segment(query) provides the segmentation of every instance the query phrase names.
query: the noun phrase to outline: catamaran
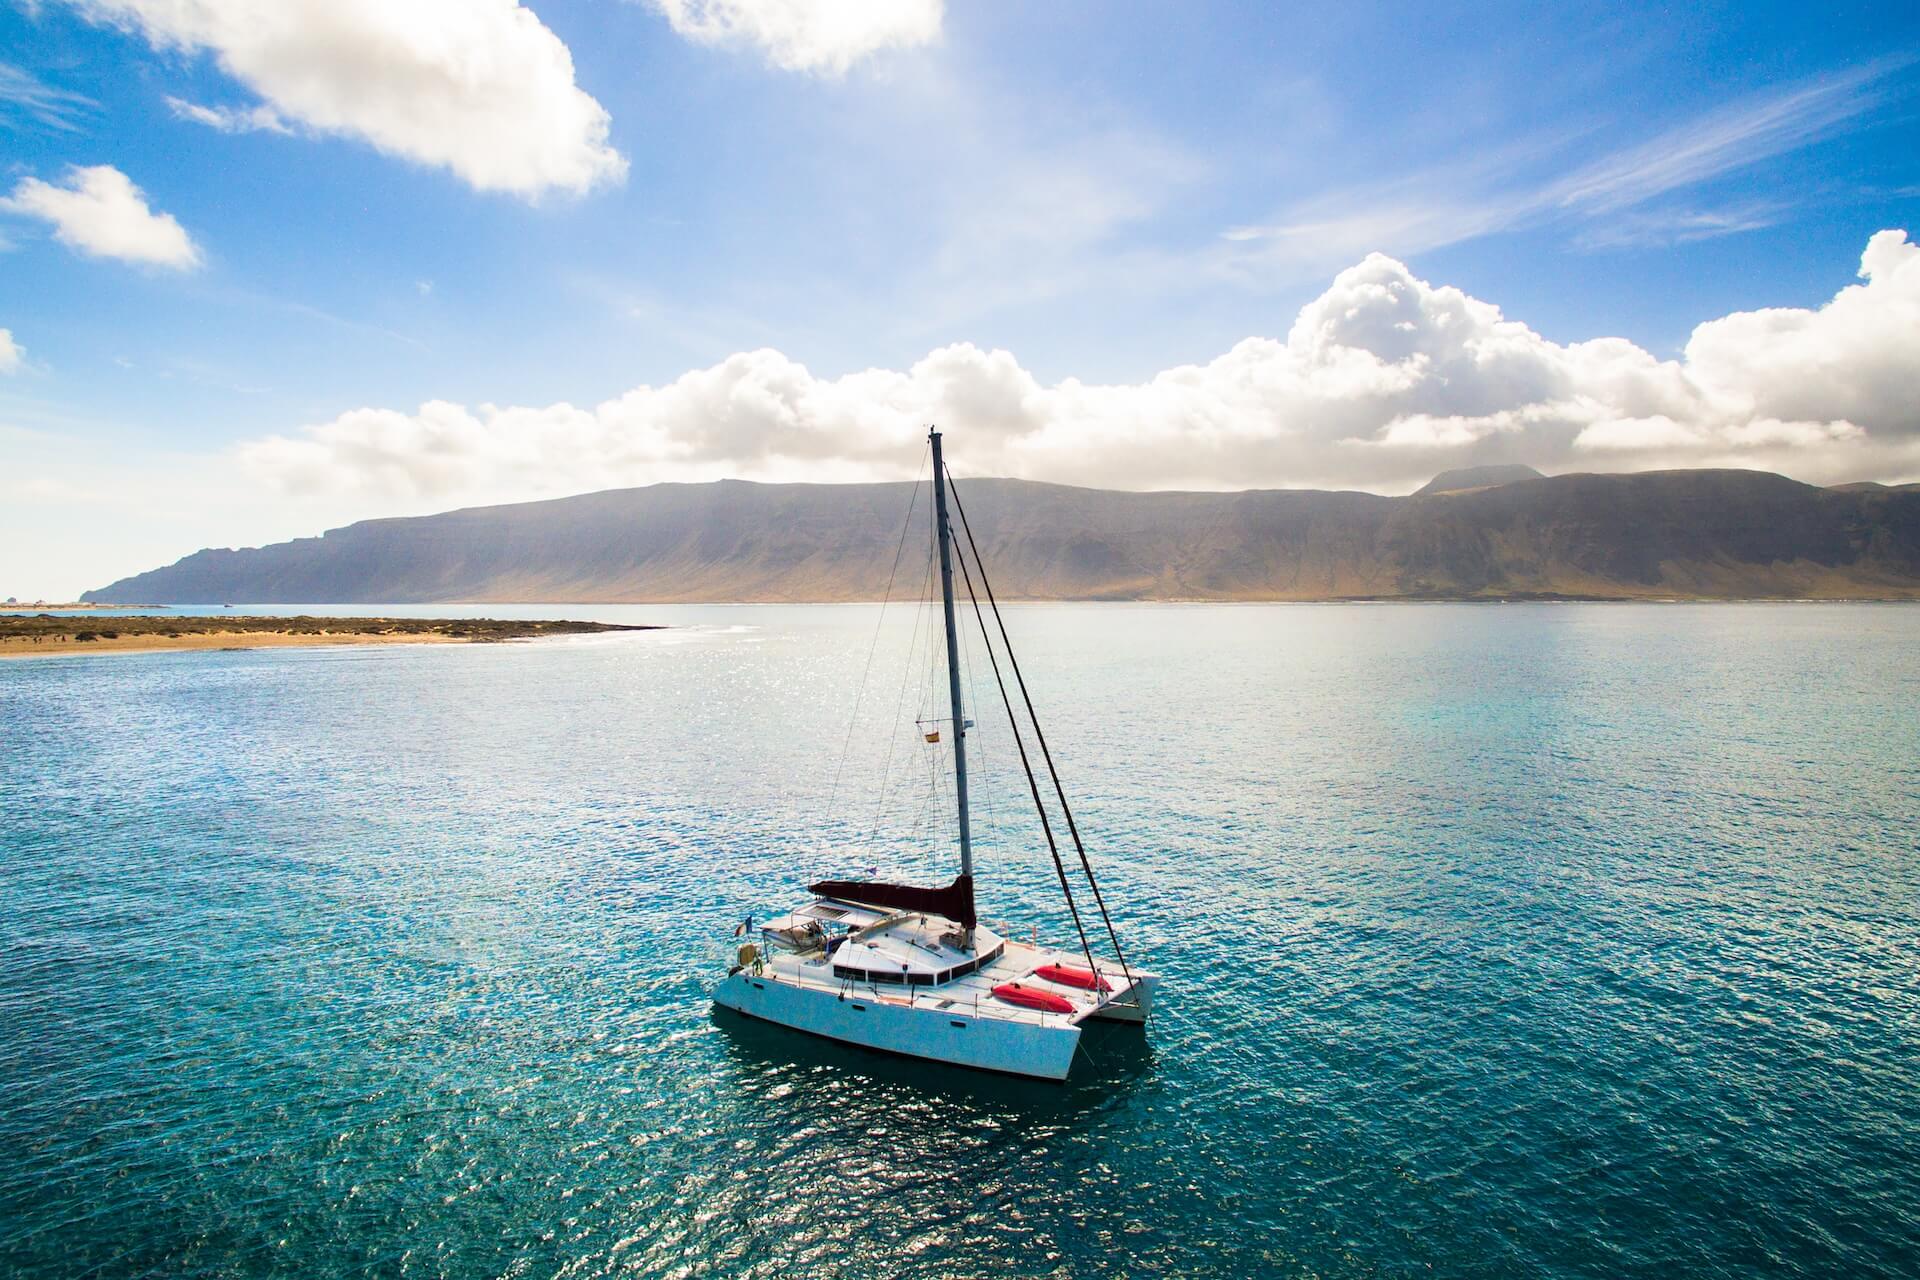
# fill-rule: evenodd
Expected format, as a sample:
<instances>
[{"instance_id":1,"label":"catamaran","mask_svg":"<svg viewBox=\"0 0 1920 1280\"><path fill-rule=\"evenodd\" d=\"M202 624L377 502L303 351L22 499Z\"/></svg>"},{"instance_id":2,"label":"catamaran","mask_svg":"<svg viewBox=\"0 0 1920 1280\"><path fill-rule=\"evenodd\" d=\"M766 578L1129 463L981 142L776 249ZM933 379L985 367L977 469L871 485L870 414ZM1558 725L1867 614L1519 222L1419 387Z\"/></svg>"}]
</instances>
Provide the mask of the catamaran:
<instances>
[{"instance_id":1,"label":"catamaran","mask_svg":"<svg viewBox=\"0 0 1920 1280\"><path fill-rule=\"evenodd\" d=\"M733 950L729 971L713 993L715 1004L748 1016L849 1044L967 1067L1052 1080L1067 1078L1088 1021L1146 1022L1158 979L1128 962L1122 950L1015 658L964 510L943 463L941 432L930 430L934 527L944 627L953 792L956 802L958 875L942 888L870 880L824 879L807 886L812 899L765 924ZM1076 953L1004 936L981 922L976 907L966 752L969 721L964 716L954 573L957 563L980 630L1041 826L1081 946ZM1078 860L1081 877L1099 914L1112 955L1095 954L1006 679L1009 673ZM959 512L964 546L949 521L949 495ZM998 654L985 620L991 615L1001 645ZM923 735L928 743L938 742L938 726ZM735 936L754 932L750 917Z\"/></svg>"}]
</instances>

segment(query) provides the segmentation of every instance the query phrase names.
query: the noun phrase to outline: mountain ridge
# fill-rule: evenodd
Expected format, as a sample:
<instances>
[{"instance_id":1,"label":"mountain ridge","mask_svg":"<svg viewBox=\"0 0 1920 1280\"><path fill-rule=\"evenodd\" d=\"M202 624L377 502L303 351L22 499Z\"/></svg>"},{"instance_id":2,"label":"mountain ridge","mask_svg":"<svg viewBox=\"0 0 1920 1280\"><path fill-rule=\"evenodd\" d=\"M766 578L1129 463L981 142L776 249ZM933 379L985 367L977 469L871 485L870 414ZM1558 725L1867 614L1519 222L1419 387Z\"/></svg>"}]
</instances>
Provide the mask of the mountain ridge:
<instances>
[{"instance_id":1,"label":"mountain ridge","mask_svg":"<svg viewBox=\"0 0 1920 1280\"><path fill-rule=\"evenodd\" d=\"M1607 598L1920 598L1920 486L1818 488L1764 471L1694 470L1523 478L1399 497L1331 490L1117 491L993 477L957 483L999 594L1005 599L1224 600ZM84 594L85 601L411 603L803 602L881 599L909 504L915 512L905 546L926 546L926 494L908 482L809 485L729 481L670 483L411 517L380 517L264 548L208 549Z\"/></svg>"},{"instance_id":2,"label":"mountain ridge","mask_svg":"<svg viewBox=\"0 0 1920 1280\"><path fill-rule=\"evenodd\" d=\"M1452 493L1535 479L1545 478L1544 474L1529 466L1521 464L1495 464L1446 470L1440 473L1411 496L1422 497L1440 493Z\"/></svg>"}]
</instances>

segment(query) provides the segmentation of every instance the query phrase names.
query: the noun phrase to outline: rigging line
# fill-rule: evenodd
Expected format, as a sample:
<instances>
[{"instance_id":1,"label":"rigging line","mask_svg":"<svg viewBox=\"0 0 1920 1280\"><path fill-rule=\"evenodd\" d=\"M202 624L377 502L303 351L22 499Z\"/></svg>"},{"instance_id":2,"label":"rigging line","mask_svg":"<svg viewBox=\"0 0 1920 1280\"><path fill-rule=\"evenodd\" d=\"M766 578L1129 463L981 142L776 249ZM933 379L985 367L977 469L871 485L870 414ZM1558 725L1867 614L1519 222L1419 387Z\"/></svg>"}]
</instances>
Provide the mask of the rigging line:
<instances>
[{"instance_id":1,"label":"rigging line","mask_svg":"<svg viewBox=\"0 0 1920 1280\"><path fill-rule=\"evenodd\" d=\"M989 843L998 840L997 786L983 785L976 789L979 800L977 807L981 820L973 834L976 847L981 844L981 832L985 830ZM983 732L982 736L972 740L976 754L975 776L983 783L990 783L999 759L990 746L991 740ZM979 697L977 669L972 666L973 658L970 639L965 652L968 705L976 709L976 719L986 703Z\"/></svg>"},{"instance_id":2,"label":"rigging line","mask_svg":"<svg viewBox=\"0 0 1920 1280\"><path fill-rule=\"evenodd\" d=\"M837 793L845 768L864 695L871 673L891 596L921 485L916 468L916 478L911 489L909 505L902 525L868 655L857 691L842 752L830 790L827 812L830 819L836 810Z\"/></svg>"},{"instance_id":3,"label":"rigging line","mask_svg":"<svg viewBox=\"0 0 1920 1280\"><path fill-rule=\"evenodd\" d=\"M891 778L891 766L898 743L901 710L910 681L916 666L915 651L918 647L921 623L927 612L922 608L916 611L914 629L909 639L909 650L903 668L901 685L897 695L893 729L888 736L888 746L879 787L874 820L869 837L870 842L877 842L883 814L886 806ZM923 576L922 598L929 588L933 570L930 547L928 563Z\"/></svg>"},{"instance_id":4,"label":"rigging line","mask_svg":"<svg viewBox=\"0 0 1920 1280\"><path fill-rule=\"evenodd\" d=\"M1013 735L1039 817L1060 885L1091 970L1097 973L1089 942L1068 881L1065 869L1028 755L994 651L963 555L956 555L971 602L1003 701L1008 712Z\"/></svg>"},{"instance_id":5,"label":"rigging line","mask_svg":"<svg viewBox=\"0 0 1920 1280\"><path fill-rule=\"evenodd\" d=\"M930 543L927 566L923 579L922 596L918 606L915 646L909 656L909 674L918 681L914 691L914 721L910 726L898 711L890 742L895 751L903 733L907 734L909 753L903 764L898 790L908 802L925 805L930 803L923 794L918 800L905 795L911 771L922 761L923 753L918 736L921 732L919 722L929 697L931 664L935 661L936 630L929 601L937 568ZM903 699L907 677L903 674ZM929 778L936 771L929 765ZM928 782L929 789L937 784ZM924 622L924 631L918 626Z\"/></svg>"},{"instance_id":6,"label":"rigging line","mask_svg":"<svg viewBox=\"0 0 1920 1280\"><path fill-rule=\"evenodd\" d=\"M912 743L915 756L925 767L925 784L920 796L914 831L914 855L923 857L931 851L937 839L935 813L944 807L943 783L946 773L942 765L945 749L926 742L924 738L930 724L936 728L941 722L933 717L935 672L942 656L937 648L929 581L927 601L923 602L928 625L924 676L918 697Z\"/></svg>"},{"instance_id":7,"label":"rigging line","mask_svg":"<svg viewBox=\"0 0 1920 1280\"><path fill-rule=\"evenodd\" d=\"M1061 782L1022 675L985 569L949 468L946 475L948 493L952 497L975 564L981 569L983 585L1044 760L1068 826L1071 837L1106 930L1127 981L1132 985L1133 977L1114 929ZM1013 709L1008 703L1010 718Z\"/></svg>"}]
</instances>

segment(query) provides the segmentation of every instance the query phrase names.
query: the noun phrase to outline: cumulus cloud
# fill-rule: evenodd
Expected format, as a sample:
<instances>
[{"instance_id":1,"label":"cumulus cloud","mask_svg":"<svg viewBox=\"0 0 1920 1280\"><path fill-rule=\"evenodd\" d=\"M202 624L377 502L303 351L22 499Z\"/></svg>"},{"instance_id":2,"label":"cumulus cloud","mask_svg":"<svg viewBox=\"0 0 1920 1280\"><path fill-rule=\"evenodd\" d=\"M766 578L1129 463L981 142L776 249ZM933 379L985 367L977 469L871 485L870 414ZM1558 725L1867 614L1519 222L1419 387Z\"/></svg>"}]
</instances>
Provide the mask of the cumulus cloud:
<instances>
[{"instance_id":1,"label":"cumulus cloud","mask_svg":"<svg viewBox=\"0 0 1920 1280\"><path fill-rule=\"evenodd\" d=\"M1518 460L1550 470L1621 470L1668 466L1760 466L1818 482L1920 479L1920 248L1898 230L1873 236L1855 284L1820 308L1740 312L1698 326L1681 360L1663 360L1619 337L1558 345L1456 288L1432 285L1386 255L1369 255L1298 312L1285 339L1250 337L1209 363L1172 368L1138 384L1041 383L1009 353L961 343L935 351L905 370L874 369L824 379L775 350L752 351L591 407L428 404L413 412L363 408L298 433L244 445L243 462L282 492L352 494L439 503L519 498L665 480L888 478L911 468L925 423L951 431L955 456L974 472L1123 487L1327 486L1406 490L1447 466Z\"/></svg>"},{"instance_id":2,"label":"cumulus cloud","mask_svg":"<svg viewBox=\"0 0 1920 1280\"><path fill-rule=\"evenodd\" d=\"M124 173L109 165L69 168L62 184L54 185L32 177L21 180L11 196L0 200L0 210L44 220L52 225L56 239L86 255L185 270L199 265L201 254L187 233L172 216L151 209L143 192Z\"/></svg>"},{"instance_id":3,"label":"cumulus cloud","mask_svg":"<svg viewBox=\"0 0 1920 1280\"><path fill-rule=\"evenodd\" d=\"M266 99L260 108L205 108L182 102L175 107L187 117L220 128L271 128L268 120L365 140L385 153L451 171L474 188L532 197L554 191L577 193L624 179L628 162L608 143L609 113L576 84L570 50L531 11L510 0L273 0L70 0L91 19L139 32L154 48L212 52L224 70Z\"/></svg>"},{"instance_id":4,"label":"cumulus cloud","mask_svg":"<svg viewBox=\"0 0 1920 1280\"><path fill-rule=\"evenodd\" d=\"M0 328L0 375L9 375L17 372L24 363L25 351L15 340L10 329Z\"/></svg>"},{"instance_id":5,"label":"cumulus cloud","mask_svg":"<svg viewBox=\"0 0 1920 1280\"><path fill-rule=\"evenodd\" d=\"M1699 326L1687 346L1687 362L1704 387L1747 408L1755 418L1793 420L1846 420L1876 435L1912 435L1920 425L1920 250L1903 231L1887 230L1873 235L1863 256L1859 274L1866 283L1846 288L1820 310L1770 309L1736 314Z\"/></svg>"},{"instance_id":6,"label":"cumulus cloud","mask_svg":"<svg viewBox=\"0 0 1920 1280\"><path fill-rule=\"evenodd\" d=\"M756 45L773 65L790 70L842 76L858 61L885 50L926 45L939 37L944 15L944 0L724 0L652 0L678 34L707 45Z\"/></svg>"}]
</instances>

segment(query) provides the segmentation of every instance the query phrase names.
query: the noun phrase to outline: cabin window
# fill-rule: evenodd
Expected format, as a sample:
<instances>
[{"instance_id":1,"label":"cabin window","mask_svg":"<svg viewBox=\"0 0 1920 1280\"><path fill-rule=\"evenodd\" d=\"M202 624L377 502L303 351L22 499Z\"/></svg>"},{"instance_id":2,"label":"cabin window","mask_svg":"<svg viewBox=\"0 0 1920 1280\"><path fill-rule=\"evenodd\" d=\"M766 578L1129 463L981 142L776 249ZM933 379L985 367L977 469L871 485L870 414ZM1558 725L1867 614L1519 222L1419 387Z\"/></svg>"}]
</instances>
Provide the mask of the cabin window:
<instances>
[{"instance_id":1,"label":"cabin window","mask_svg":"<svg viewBox=\"0 0 1920 1280\"><path fill-rule=\"evenodd\" d=\"M862 970L846 966L835 965L833 970L836 977L849 980L866 982L876 984L902 984L908 980L908 976L899 972Z\"/></svg>"},{"instance_id":2,"label":"cabin window","mask_svg":"<svg viewBox=\"0 0 1920 1280\"><path fill-rule=\"evenodd\" d=\"M997 948L993 951L936 974L914 974L890 970L870 970L857 968L850 965L835 964L832 971L837 978L874 984L938 985L969 974L999 959L1003 953L1003 948Z\"/></svg>"}]
</instances>

